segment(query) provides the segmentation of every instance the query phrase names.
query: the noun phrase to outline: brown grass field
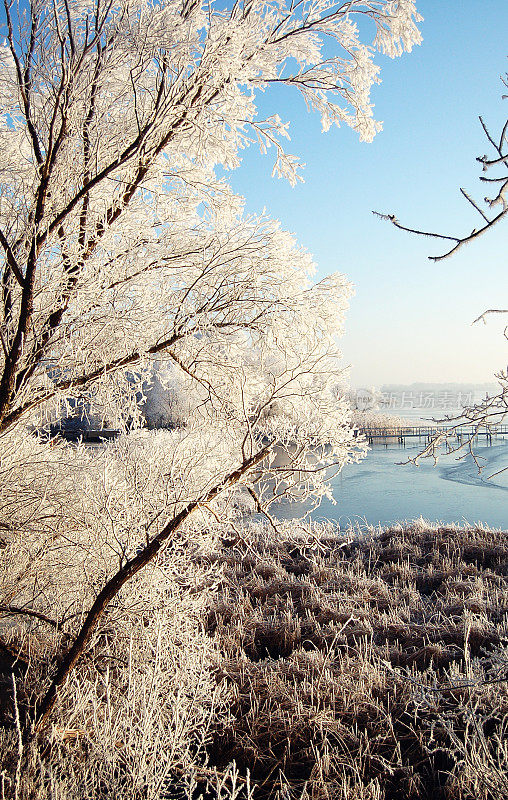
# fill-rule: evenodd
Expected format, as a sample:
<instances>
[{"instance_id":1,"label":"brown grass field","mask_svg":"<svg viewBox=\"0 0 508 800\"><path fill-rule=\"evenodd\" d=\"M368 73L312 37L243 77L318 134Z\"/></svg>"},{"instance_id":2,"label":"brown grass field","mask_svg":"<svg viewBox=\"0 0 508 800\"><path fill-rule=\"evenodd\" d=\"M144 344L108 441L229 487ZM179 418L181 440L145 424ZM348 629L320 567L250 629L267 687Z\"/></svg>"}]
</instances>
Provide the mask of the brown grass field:
<instances>
[{"instance_id":1,"label":"brown grass field","mask_svg":"<svg viewBox=\"0 0 508 800\"><path fill-rule=\"evenodd\" d=\"M506 722L508 711L506 640L507 609L508 535L481 530L429 529L418 526L406 530L396 528L362 542L342 543L333 537L323 538L311 548L293 539L274 541L266 537L251 546L224 547L217 558L226 564L225 584L207 619L207 631L219 641L224 660L217 666L217 679L230 685L233 718L229 727L215 729L210 752L213 763L223 767L234 758L242 771L250 769L258 797L367 798L508 798Z\"/></svg>"},{"instance_id":2,"label":"brown grass field","mask_svg":"<svg viewBox=\"0 0 508 800\"><path fill-rule=\"evenodd\" d=\"M4 662L3 770L0 797L35 798L186 798L280 800L499 800L508 797L508 679L507 622L508 531L431 527L420 522L355 539L307 528L259 529L221 537L205 547L197 544L176 572L163 604L152 577L138 586L140 594L150 582L154 612L140 612L132 593L113 611L65 690L54 717L51 736L21 752L20 739L12 729L14 714ZM47 676L35 656L18 678L19 706L29 701ZM11 653L43 646L40 630L32 620L20 645L20 627L2 642ZM48 639L45 648L62 646Z\"/></svg>"}]
</instances>

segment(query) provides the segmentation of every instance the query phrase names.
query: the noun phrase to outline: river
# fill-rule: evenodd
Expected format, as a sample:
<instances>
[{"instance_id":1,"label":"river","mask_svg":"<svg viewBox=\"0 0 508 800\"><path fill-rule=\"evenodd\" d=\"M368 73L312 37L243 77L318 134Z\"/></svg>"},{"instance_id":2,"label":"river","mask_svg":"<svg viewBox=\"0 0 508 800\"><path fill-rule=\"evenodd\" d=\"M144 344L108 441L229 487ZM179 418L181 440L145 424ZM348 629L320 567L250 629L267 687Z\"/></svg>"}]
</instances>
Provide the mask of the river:
<instances>
[{"instance_id":1,"label":"river","mask_svg":"<svg viewBox=\"0 0 508 800\"><path fill-rule=\"evenodd\" d=\"M474 450L485 466L480 476L470 454L458 461L459 454L443 455L434 467L431 458L421 462L419 466L412 464L401 465L396 462L404 462L418 453L418 445L375 444L361 463L349 465L332 482L335 504L326 499L309 516L315 520L327 519L336 522L342 530L351 525L362 528L368 525L386 525L422 517L432 522L468 524L484 523L494 528L508 528L508 470L489 479L495 473L508 465L508 440L499 437L490 447L481 442ZM276 515L280 520L299 516L303 508L282 503L278 508Z\"/></svg>"}]
</instances>

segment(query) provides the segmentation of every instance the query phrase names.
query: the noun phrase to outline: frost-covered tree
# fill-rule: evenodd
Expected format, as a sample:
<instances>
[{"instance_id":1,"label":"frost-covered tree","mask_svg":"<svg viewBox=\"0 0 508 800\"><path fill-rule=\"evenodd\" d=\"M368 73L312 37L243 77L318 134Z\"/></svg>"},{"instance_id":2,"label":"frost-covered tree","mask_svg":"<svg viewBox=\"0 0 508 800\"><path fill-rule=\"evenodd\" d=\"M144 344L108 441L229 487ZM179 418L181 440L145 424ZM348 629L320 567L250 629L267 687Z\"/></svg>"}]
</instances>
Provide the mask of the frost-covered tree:
<instances>
[{"instance_id":1,"label":"frost-covered tree","mask_svg":"<svg viewBox=\"0 0 508 800\"><path fill-rule=\"evenodd\" d=\"M350 289L340 274L313 285L313 260L273 220L246 216L221 173L239 165L241 149L252 143L275 152L274 174L298 180L298 160L283 149L288 127L278 116L259 118L256 96L275 82L293 89L321 116L323 128L346 123L368 142L381 127L373 119L368 90L380 79L373 59L376 49L395 57L420 41L415 4L409 0L320 0L236 2L229 7L191 0L93 2L35 0L30 5L4 0L5 40L0 49L1 163L0 445L12 537L25 525L37 536L32 520L56 515L66 529L60 485L74 455L52 453L43 494L32 493L37 469L30 467L30 490L19 492L19 461L41 464L40 446L26 432L41 425L65 397L94 404L119 426L139 422L140 396L155 359L164 364L169 383L176 381L185 399L185 424L156 441L137 437L135 466L116 452L96 465L84 458L83 490L98 512L79 528L93 541L105 540L112 560L98 572L95 601L59 663L47 694L38 707L40 727L52 709L58 689L87 644L109 602L197 510L217 519L227 510L230 488L245 481L259 512L293 488L317 501L326 489L324 466L339 468L362 453L350 427L348 406L332 393L341 373L337 343ZM27 521L15 498L43 497L38 514ZM102 499L94 480L114 494L114 503ZM59 493L51 493L51 479L57 473ZM75 524L83 509L68 514Z\"/></svg>"}]
</instances>

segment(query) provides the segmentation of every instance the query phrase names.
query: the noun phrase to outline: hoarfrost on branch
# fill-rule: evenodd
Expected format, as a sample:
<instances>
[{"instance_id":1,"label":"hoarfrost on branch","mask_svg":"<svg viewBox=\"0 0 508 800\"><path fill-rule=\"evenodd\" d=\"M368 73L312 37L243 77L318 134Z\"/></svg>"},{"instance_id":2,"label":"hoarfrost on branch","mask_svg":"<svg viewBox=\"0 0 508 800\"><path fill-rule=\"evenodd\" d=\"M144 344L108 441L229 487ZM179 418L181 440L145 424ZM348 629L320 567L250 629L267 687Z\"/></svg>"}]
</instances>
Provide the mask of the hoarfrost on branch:
<instances>
[{"instance_id":1,"label":"hoarfrost on branch","mask_svg":"<svg viewBox=\"0 0 508 800\"><path fill-rule=\"evenodd\" d=\"M49 543L63 535L76 560L44 594L53 607L90 604L98 585L103 587L75 641L65 657L39 712L43 720L53 708L56 690L75 663L111 596L159 551L191 513L208 521L233 519L233 484L249 482L250 494L264 513L282 493L318 501L327 490L325 467L338 469L364 452L352 429L347 402L332 391L343 375L337 343L351 290L339 273L314 285L312 259L276 221L247 214L221 174L239 165L241 150L253 143L275 154L274 173L295 183L299 175L297 157L285 151L289 125L277 116L260 119L256 106L257 93L276 83L297 89L310 110L320 113L324 129L346 123L368 142L381 127L374 121L368 90L380 79L374 60L376 49L395 57L421 41L413 1L246 0L226 9L194 0L120 0L116 3L35 0L30 6L5 0L4 40L0 48L0 293L0 455L4 510L12 541L42 553L37 564L49 576L54 553ZM28 431L48 423L68 399L93 405L112 426L135 429L155 359L182 401L178 426L161 434L133 433L97 456L39 443ZM20 566L19 595L30 594L34 570ZM84 551L92 580L83 588L81 558Z\"/></svg>"}]
</instances>

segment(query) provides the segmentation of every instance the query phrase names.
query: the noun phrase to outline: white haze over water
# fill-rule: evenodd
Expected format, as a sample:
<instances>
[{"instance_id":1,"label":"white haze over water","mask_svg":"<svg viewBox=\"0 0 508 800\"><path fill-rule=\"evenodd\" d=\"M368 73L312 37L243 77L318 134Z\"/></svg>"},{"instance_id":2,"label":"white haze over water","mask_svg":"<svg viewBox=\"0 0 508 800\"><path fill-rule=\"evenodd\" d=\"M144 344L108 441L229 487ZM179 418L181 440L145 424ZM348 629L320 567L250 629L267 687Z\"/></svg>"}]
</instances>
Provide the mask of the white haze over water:
<instances>
[{"instance_id":1,"label":"white haze over water","mask_svg":"<svg viewBox=\"0 0 508 800\"><path fill-rule=\"evenodd\" d=\"M463 407L472 405L481 401L487 394L491 396L497 394L499 390L499 385L495 383L475 384L449 383L414 383L409 385L399 384L384 384L379 391L379 411L410 419L437 420L459 416Z\"/></svg>"}]
</instances>

